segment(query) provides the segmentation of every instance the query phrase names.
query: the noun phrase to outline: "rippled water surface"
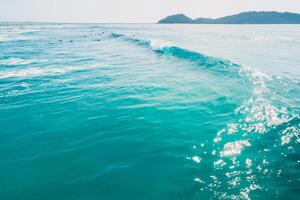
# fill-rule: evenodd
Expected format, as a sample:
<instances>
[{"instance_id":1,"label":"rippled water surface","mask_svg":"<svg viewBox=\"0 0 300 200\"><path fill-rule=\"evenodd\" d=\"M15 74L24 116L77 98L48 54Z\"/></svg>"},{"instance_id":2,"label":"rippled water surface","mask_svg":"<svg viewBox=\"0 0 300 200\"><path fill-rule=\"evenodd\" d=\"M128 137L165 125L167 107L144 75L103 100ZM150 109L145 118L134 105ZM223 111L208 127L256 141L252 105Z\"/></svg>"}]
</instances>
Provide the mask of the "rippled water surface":
<instances>
[{"instance_id":1,"label":"rippled water surface","mask_svg":"<svg viewBox=\"0 0 300 200\"><path fill-rule=\"evenodd\" d=\"M88 200L101 199L128 199L133 200L176 199L300 199L300 26L294 25L137 25L103 24L0 24L0 199L83 199Z\"/></svg>"}]
</instances>

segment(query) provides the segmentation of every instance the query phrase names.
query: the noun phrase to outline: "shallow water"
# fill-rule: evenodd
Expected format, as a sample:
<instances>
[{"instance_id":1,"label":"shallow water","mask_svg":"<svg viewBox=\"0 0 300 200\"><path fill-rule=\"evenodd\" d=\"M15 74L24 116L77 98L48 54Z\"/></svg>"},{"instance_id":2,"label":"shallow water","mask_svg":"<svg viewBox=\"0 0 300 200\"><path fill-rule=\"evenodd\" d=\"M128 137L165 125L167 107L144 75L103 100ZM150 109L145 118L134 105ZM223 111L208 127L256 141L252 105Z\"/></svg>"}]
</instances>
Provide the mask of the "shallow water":
<instances>
[{"instance_id":1,"label":"shallow water","mask_svg":"<svg viewBox=\"0 0 300 200\"><path fill-rule=\"evenodd\" d=\"M101 24L12 24L0 24L0 156L0 199L275 199L296 199L300 197L300 117L300 26L294 25L247 26L243 25L147 25Z\"/></svg>"}]
</instances>

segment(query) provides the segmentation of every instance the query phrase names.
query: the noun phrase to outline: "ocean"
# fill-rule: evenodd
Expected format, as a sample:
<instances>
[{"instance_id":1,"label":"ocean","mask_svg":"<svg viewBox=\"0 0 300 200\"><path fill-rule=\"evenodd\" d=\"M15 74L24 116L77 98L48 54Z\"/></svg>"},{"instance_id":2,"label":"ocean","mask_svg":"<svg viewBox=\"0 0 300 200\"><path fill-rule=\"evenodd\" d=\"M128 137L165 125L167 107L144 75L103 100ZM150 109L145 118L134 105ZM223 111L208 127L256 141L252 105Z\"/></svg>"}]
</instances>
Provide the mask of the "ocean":
<instances>
[{"instance_id":1,"label":"ocean","mask_svg":"<svg viewBox=\"0 0 300 200\"><path fill-rule=\"evenodd\" d=\"M165 200L228 199L235 200L300 199L300 25L173 25L151 24L66 24L44 23L0 23L0 199L7 200L77 200L81 199L88 200Z\"/></svg>"}]
</instances>

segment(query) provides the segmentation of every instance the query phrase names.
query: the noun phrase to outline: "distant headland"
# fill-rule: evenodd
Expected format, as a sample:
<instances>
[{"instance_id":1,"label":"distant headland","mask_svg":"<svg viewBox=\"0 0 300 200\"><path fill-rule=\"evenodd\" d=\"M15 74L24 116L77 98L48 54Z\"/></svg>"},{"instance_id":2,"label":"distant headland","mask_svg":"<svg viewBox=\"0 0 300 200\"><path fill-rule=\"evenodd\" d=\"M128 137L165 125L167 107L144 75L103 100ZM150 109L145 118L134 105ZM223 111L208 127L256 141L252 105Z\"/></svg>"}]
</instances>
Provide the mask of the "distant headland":
<instances>
[{"instance_id":1,"label":"distant headland","mask_svg":"<svg viewBox=\"0 0 300 200\"><path fill-rule=\"evenodd\" d=\"M163 24L172 24L176 23L185 24L300 24L300 14L287 12L283 12L268 11L270 12L264 11L257 12L255 11L251 11L249 12L245 12L237 14L214 19L210 18L198 18L194 19L190 18L183 14L172 15L160 20L158 23Z\"/></svg>"}]
</instances>

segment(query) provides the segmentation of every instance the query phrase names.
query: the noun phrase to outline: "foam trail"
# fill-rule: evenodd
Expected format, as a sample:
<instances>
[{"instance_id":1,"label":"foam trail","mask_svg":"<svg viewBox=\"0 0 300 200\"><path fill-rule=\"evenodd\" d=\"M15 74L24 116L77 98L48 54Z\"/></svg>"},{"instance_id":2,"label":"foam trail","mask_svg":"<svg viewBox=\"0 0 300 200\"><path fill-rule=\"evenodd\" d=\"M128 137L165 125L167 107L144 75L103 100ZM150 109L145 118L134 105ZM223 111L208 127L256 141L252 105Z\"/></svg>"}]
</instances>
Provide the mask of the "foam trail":
<instances>
[{"instance_id":1,"label":"foam trail","mask_svg":"<svg viewBox=\"0 0 300 200\"><path fill-rule=\"evenodd\" d=\"M31 77L46 76L50 76L61 75L70 72L80 70L84 70L91 69L97 67L96 65L90 65L88 66L74 66L62 67L46 68L34 67L18 69L13 69L0 71L0 79L11 78L16 78Z\"/></svg>"}]
</instances>

